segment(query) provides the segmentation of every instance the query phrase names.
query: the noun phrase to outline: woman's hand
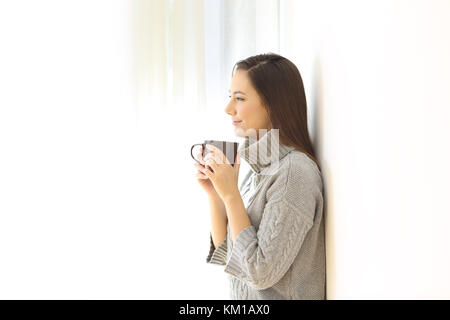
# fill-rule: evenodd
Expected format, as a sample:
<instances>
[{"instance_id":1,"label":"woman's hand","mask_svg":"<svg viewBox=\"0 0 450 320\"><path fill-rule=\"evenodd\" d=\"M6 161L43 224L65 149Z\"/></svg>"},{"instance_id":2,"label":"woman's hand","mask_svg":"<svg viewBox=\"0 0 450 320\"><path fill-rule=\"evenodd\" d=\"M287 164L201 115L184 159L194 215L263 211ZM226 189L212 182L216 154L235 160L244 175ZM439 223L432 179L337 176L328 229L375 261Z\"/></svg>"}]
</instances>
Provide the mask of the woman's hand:
<instances>
[{"instance_id":1,"label":"woman's hand","mask_svg":"<svg viewBox=\"0 0 450 320\"><path fill-rule=\"evenodd\" d=\"M211 152L206 155L204 159L206 166L204 173L212 183L215 190L224 203L227 198L235 196L240 194L238 187L238 180L240 161L239 153L237 153L234 166L232 166L222 151L213 145L207 144L206 146ZM214 171L213 173L210 168Z\"/></svg>"},{"instance_id":2,"label":"woman's hand","mask_svg":"<svg viewBox=\"0 0 450 320\"><path fill-rule=\"evenodd\" d=\"M195 161L194 165L197 170L196 175L197 181L202 188L208 195L210 197L220 198L216 191L212 183L205 173L204 173L206 169L205 167L196 162ZM197 154L196 159L200 161L203 164L205 164L203 157L203 148L202 146L201 152Z\"/></svg>"}]
</instances>

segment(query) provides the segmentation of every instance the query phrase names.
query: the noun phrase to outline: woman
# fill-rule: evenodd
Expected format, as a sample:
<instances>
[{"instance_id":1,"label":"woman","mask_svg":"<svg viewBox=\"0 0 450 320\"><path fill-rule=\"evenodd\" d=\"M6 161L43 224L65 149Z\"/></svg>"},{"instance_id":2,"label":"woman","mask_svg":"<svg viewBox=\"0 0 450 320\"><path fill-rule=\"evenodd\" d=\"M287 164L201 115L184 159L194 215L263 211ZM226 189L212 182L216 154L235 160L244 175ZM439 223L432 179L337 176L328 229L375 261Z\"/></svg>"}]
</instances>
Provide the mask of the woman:
<instances>
[{"instance_id":1,"label":"woman","mask_svg":"<svg viewBox=\"0 0 450 320\"><path fill-rule=\"evenodd\" d=\"M203 158L201 152L196 158L205 166L195 163L197 181L208 195L211 217L210 251L206 262L225 266L224 271L229 275L231 299L325 299L325 247L323 209L323 187L320 169L308 134L306 100L301 76L294 63L279 55L270 53L250 57L237 63L232 73L230 102L224 110L232 119L236 135L246 139L239 147L234 166L232 166L221 150L211 145L205 146L212 151ZM250 168L238 188L238 179L241 157L247 162ZM275 153L266 154L274 141L279 143ZM257 151L258 157L250 156Z\"/></svg>"}]
</instances>

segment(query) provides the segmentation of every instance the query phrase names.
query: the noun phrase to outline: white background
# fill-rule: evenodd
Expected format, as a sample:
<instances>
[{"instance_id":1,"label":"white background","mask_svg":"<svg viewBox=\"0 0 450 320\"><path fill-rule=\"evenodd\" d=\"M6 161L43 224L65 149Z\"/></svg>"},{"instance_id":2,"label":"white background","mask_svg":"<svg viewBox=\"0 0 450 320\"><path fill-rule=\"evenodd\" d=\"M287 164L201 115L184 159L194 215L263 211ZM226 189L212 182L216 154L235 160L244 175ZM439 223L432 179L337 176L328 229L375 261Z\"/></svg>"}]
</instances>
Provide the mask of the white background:
<instances>
[{"instance_id":1,"label":"white background","mask_svg":"<svg viewBox=\"0 0 450 320\"><path fill-rule=\"evenodd\" d=\"M207 200L194 180L190 146L206 138L235 140L223 105L218 104L204 112L189 104L175 110L161 110L151 104L146 111L136 107L136 66L132 49L131 6L129 1L46 1L1 1L0 11L0 299L228 299L228 285L222 269L205 263L209 247L209 217ZM364 298L450 298L449 215L448 192L450 154L448 149L450 88L449 2L445 1L322 1L280 1L280 53L295 62L302 74L308 99L310 128L323 169L327 201L327 294L329 299ZM247 56L235 45L232 53L226 52L227 65L220 69L228 76L230 62ZM222 100L217 83L211 85Z\"/></svg>"}]
</instances>

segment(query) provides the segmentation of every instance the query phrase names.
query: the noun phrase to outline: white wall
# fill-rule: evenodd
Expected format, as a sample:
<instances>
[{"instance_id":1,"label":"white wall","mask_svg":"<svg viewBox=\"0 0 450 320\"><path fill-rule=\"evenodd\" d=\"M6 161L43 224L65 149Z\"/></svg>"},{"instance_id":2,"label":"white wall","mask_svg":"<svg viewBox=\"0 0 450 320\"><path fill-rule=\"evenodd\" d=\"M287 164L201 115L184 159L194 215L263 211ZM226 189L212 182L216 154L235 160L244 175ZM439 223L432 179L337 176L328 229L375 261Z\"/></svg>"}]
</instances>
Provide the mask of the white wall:
<instances>
[{"instance_id":1,"label":"white wall","mask_svg":"<svg viewBox=\"0 0 450 320\"><path fill-rule=\"evenodd\" d=\"M327 299L341 299L450 298L450 238L449 171L450 103L450 1L420 1L333 1L283 1L284 25L291 22L294 27L286 31L281 53L295 60L303 77L308 98L312 134L317 146L325 180L327 201L326 217L327 249Z\"/></svg>"}]
</instances>

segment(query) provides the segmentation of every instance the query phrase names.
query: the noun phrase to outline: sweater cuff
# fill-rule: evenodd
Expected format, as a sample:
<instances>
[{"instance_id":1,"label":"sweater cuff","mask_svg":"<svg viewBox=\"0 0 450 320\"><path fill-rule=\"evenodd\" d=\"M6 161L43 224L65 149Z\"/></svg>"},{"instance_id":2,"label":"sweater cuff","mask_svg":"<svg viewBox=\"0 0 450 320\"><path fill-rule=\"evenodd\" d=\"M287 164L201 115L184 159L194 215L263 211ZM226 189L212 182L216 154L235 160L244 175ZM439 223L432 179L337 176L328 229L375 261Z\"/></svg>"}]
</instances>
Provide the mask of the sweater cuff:
<instances>
[{"instance_id":1,"label":"sweater cuff","mask_svg":"<svg viewBox=\"0 0 450 320\"><path fill-rule=\"evenodd\" d=\"M210 234L210 250L205 262L209 263L221 265L225 265L227 253L227 236L225 236L224 240L220 243L218 247L216 249L213 242L211 232Z\"/></svg>"},{"instance_id":2,"label":"sweater cuff","mask_svg":"<svg viewBox=\"0 0 450 320\"><path fill-rule=\"evenodd\" d=\"M246 252L249 245L254 242L257 237L255 226L251 225L242 230L237 236L231 250L230 258L229 258L224 271L240 279L246 278L245 272L242 270L242 266L245 265L244 260L247 256Z\"/></svg>"}]
</instances>

